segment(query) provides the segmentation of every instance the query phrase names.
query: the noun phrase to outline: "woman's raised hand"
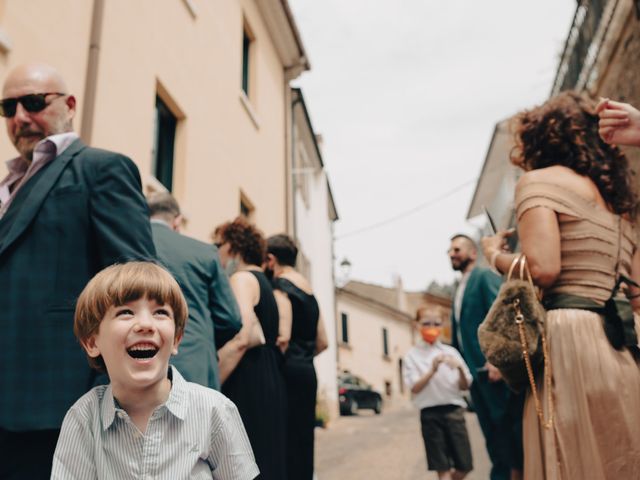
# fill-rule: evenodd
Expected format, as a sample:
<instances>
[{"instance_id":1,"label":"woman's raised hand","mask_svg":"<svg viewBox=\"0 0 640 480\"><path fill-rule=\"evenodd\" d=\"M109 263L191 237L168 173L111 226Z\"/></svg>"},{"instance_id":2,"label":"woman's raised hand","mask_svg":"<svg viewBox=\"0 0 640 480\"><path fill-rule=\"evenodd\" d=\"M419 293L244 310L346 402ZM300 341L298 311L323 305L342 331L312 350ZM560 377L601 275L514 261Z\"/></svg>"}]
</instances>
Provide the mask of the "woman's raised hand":
<instances>
[{"instance_id":1,"label":"woman's raised hand","mask_svg":"<svg viewBox=\"0 0 640 480\"><path fill-rule=\"evenodd\" d=\"M508 245L507 240L515 231L515 229L510 229L508 230L501 230L497 232L492 236L486 236L481 239L481 246L485 258L490 259L495 252L510 252Z\"/></svg>"},{"instance_id":2,"label":"woman's raised hand","mask_svg":"<svg viewBox=\"0 0 640 480\"><path fill-rule=\"evenodd\" d=\"M601 99L596 108L599 118L599 134L604 142L615 145L640 146L640 112L630 104L626 103L618 102L607 99Z\"/></svg>"}]
</instances>

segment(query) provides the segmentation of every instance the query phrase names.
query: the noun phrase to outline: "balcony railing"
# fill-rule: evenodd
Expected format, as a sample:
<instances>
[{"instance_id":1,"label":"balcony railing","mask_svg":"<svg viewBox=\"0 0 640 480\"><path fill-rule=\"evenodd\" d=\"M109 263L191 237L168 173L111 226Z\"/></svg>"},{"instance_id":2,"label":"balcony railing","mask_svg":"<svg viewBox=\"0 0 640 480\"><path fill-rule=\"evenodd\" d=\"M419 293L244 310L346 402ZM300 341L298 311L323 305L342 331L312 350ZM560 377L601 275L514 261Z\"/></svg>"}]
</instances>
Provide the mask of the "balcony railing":
<instances>
[{"instance_id":1,"label":"balcony railing","mask_svg":"<svg viewBox=\"0 0 640 480\"><path fill-rule=\"evenodd\" d=\"M589 67L594 62L599 47L595 41L598 34L605 9L609 1L617 3L617 0L581 0L578 5L564 49L552 88L552 95L567 89L581 88L584 84L585 80L583 73L585 66Z\"/></svg>"}]
</instances>

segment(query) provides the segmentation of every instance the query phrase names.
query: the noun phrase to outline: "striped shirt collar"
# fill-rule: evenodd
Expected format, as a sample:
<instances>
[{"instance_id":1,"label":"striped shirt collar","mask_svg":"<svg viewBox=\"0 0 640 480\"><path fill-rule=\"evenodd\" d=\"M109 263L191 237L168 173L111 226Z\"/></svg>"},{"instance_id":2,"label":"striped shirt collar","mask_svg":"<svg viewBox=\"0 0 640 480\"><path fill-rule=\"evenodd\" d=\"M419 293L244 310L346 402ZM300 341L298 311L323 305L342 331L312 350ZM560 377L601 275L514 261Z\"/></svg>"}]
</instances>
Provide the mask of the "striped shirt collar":
<instances>
[{"instance_id":1,"label":"striped shirt collar","mask_svg":"<svg viewBox=\"0 0 640 480\"><path fill-rule=\"evenodd\" d=\"M418 338L417 342L416 343L416 347L426 350L430 350L434 349L441 350L443 349L442 346L443 345L440 339L438 339L432 344L431 344L427 342L422 338Z\"/></svg>"},{"instance_id":2,"label":"striped shirt collar","mask_svg":"<svg viewBox=\"0 0 640 480\"><path fill-rule=\"evenodd\" d=\"M172 384L169 396L165 403L156 408L155 412L166 410L178 419L184 422L188 408L189 397L186 382L180 373L170 364L168 372L168 376ZM112 387L110 383L104 391L103 399L101 406L101 415L103 430L109 429L114 422L116 415L120 412L127 413L118 404L112 392Z\"/></svg>"}]
</instances>

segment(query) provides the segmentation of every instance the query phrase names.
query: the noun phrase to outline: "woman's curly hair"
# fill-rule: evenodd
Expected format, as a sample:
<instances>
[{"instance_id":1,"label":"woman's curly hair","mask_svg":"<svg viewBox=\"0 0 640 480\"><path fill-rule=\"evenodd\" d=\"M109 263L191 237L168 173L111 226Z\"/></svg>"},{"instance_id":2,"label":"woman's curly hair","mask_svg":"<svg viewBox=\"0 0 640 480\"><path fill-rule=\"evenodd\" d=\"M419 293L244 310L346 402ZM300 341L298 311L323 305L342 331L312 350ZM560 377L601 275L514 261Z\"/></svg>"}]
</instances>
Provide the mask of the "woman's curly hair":
<instances>
[{"instance_id":1,"label":"woman's curly hair","mask_svg":"<svg viewBox=\"0 0 640 480\"><path fill-rule=\"evenodd\" d=\"M595 110L595 102L587 96L573 91L565 91L552 98L542 105L522 112L515 118L514 129L516 145L511 153L511 162L525 170L534 170L556 165L566 166L579 174L591 178L605 201L615 213L635 215L638 201L636 195L631 186L631 174L627 158L617 147L605 143L598 134L598 116Z\"/></svg>"},{"instance_id":2,"label":"woman's curly hair","mask_svg":"<svg viewBox=\"0 0 640 480\"><path fill-rule=\"evenodd\" d=\"M266 253L266 241L261 231L251 224L243 217L238 217L232 222L227 222L217 227L215 233L219 238L219 240L230 245L230 253L234 254L238 253L244 262L249 265L253 265L262 266Z\"/></svg>"}]
</instances>

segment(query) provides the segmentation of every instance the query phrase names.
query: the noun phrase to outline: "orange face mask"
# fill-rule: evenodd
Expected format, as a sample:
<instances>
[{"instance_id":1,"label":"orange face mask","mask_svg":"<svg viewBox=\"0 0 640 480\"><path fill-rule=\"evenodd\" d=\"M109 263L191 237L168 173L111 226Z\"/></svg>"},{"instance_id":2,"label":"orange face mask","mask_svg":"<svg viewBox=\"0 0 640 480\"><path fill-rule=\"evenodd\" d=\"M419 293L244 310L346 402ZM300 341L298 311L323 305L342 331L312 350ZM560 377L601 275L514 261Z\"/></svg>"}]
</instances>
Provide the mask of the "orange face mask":
<instances>
[{"instance_id":1,"label":"orange face mask","mask_svg":"<svg viewBox=\"0 0 640 480\"><path fill-rule=\"evenodd\" d=\"M434 343L440 335L441 331L441 327L437 327L423 326L420 331L422 337L424 341L430 344Z\"/></svg>"}]
</instances>

